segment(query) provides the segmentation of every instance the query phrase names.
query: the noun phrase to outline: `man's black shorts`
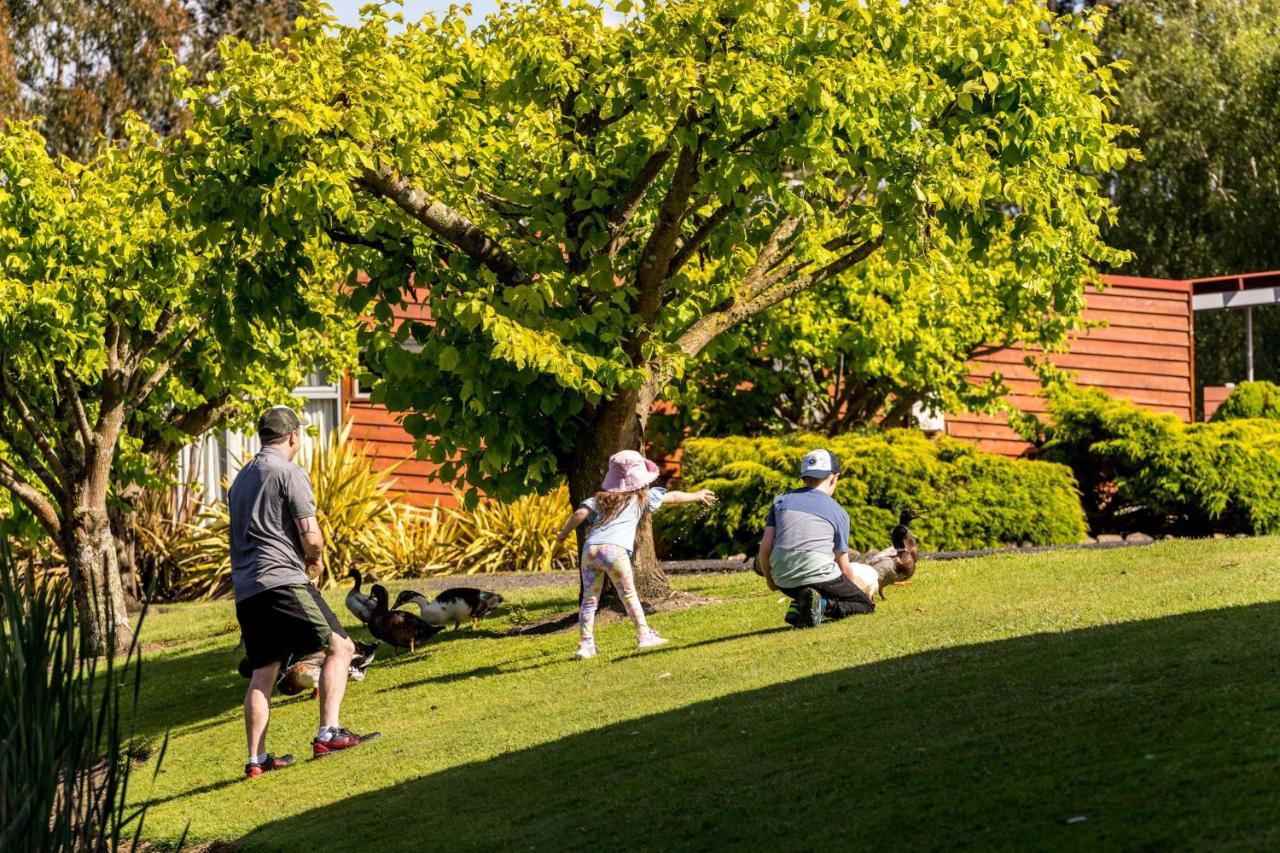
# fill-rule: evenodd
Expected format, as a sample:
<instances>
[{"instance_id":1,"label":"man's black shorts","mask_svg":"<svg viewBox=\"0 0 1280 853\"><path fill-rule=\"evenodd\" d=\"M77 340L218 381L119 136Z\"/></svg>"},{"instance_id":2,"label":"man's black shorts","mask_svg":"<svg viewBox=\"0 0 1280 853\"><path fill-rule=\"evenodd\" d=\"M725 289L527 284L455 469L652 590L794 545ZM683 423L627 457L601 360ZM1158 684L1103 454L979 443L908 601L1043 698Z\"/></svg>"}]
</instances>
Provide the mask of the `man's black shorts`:
<instances>
[{"instance_id":1,"label":"man's black shorts","mask_svg":"<svg viewBox=\"0 0 1280 853\"><path fill-rule=\"evenodd\" d=\"M258 593L237 603L236 610L247 657L252 668L257 669L275 662L284 662L293 657L313 653L328 647L332 634L349 637L314 585L300 584L272 588Z\"/></svg>"}]
</instances>

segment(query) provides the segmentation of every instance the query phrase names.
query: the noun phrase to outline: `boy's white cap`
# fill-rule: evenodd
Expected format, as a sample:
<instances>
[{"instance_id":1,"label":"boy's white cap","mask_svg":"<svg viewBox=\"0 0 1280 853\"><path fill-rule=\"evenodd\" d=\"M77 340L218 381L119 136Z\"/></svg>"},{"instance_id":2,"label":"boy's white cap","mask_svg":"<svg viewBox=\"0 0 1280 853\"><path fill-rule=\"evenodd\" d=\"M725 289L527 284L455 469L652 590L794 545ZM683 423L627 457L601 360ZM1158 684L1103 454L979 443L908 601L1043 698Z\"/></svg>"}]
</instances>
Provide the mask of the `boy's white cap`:
<instances>
[{"instance_id":1,"label":"boy's white cap","mask_svg":"<svg viewBox=\"0 0 1280 853\"><path fill-rule=\"evenodd\" d=\"M838 455L826 449L814 449L807 454L801 462L800 477L824 478L834 473L839 473L841 469L840 459Z\"/></svg>"}]
</instances>

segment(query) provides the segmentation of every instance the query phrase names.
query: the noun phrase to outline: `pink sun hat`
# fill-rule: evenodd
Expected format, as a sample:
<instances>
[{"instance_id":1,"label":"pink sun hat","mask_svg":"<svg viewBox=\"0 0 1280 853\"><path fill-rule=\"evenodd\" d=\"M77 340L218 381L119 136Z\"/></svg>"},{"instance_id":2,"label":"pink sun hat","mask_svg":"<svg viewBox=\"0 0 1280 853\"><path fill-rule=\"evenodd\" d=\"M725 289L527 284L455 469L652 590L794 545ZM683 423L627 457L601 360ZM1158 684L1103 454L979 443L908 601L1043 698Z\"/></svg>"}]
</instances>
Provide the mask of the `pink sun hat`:
<instances>
[{"instance_id":1,"label":"pink sun hat","mask_svg":"<svg viewBox=\"0 0 1280 853\"><path fill-rule=\"evenodd\" d=\"M610 457L608 472L601 486L601 491L620 493L633 491L651 484L660 475L657 465L635 450L623 450Z\"/></svg>"}]
</instances>

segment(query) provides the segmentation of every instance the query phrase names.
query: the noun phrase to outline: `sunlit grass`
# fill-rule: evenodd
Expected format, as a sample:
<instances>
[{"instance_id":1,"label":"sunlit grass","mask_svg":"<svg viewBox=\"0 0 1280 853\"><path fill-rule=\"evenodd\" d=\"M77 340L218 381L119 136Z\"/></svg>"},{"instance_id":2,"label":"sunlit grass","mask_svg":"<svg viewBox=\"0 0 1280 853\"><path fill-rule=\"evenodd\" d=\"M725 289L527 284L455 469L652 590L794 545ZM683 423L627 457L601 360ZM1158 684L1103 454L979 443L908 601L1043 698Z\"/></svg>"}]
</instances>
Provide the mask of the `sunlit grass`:
<instances>
[{"instance_id":1,"label":"sunlit grass","mask_svg":"<svg viewBox=\"0 0 1280 853\"><path fill-rule=\"evenodd\" d=\"M512 605L474 634L452 631L418 655L380 659L348 695L343 722L356 730L378 729L385 737L359 750L245 783L237 636L230 603L168 606L149 616L140 730L152 739L173 732L168 754L154 787L139 781L133 796L152 801L147 836L170 843L189 825L194 841L243 839L248 849L519 849L917 846L1044 847L1227 844L1270 847L1280 831L1280 804L1267 794L1280 753L1280 703L1266 687L1280 671L1274 655L1280 611L1280 539L1161 543L1150 548L1011 556L923 565L912 588L892 588L876 614L805 631L786 630L780 600L751 574L683 578L677 585L719 602L652 618L672 644L657 652L635 653L630 627L617 621L598 630L599 659L573 662L574 635L503 637L512 620L573 608L577 589L565 586L503 591ZM269 747L307 758L316 720L316 703L294 698L276 703ZM1231 800L1209 794L1215 784L1230 790Z\"/></svg>"}]
</instances>

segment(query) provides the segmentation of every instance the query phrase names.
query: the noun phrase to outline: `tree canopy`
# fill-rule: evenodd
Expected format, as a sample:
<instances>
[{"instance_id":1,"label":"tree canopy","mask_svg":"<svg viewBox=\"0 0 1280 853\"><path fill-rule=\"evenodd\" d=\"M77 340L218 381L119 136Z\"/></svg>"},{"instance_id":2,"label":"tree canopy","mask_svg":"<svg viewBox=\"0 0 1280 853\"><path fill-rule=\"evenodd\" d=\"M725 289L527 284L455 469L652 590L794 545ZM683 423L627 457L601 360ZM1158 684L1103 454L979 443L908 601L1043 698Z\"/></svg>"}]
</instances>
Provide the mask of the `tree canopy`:
<instances>
[{"instance_id":1,"label":"tree canopy","mask_svg":"<svg viewBox=\"0 0 1280 853\"><path fill-rule=\"evenodd\" d=\"M102 0L3 0L0 4L0 117L35 119L51 151L83 160L95 154L99 137L118 138L126 131L126 114L135 113L159 133L169 133L183 125L185 114L168 83L167 62L174 56L202 79L218 60L217 43L228 34L254 41L275 41L288 32L300 5L296 0L133 0L121 3Z\"/></svg>"},{"instance_id":2,"label":"tree canopy","mask_svg":"<svg viewBox=\"0 0 1280 853\"><path fill-rule=\"evenodd\" d=\"M1099 60L1092 19L1058 18L1029 0L930 3L743 0L618 4L626 23L611 27L592 3L507 3L474 30L455 12L390 31L387 13L367 8L360 26L348 28L313 10L278 50L231 43L207 88L191 88L193 157L223 183L204 216L253 223L281 235L325 233L338 246L350 280L384 321L410 281L430 299L433 324L377 325L365 338L382 380L374 396L407 416L405 423L446 471L501 497L548 488L567 473L576 498L596 482L609 452L640 442L651 405L719 335L811 288L838 281L874 255L895 268L922 266L940 275L972 264L974 288L998 287L1002 311L1070 323L1094 265L1118 258L1098 236L1109 206L1096 177L1117 169L1127 156L1109 115L1113 71Z\"/></svg>"},{"instance_id":3,"label":"tree canopy","mask_svg":"<svg viewBox=\"0 0 1280 853\"><path fill-rule=\"evenodd\" d=\"M108 495L158 475L148 454L251 397L286 393L311 358L351 344L353 319L342 312L334 269L323 249L192 216L193 201L208 191L181 180L181 154L135 121L121 144L106 144L88 165L48 155L44 138L28 124L12 124L0 137L0 417L0 484L34 516L67 559L88 647L99 651L106 600L112 600L118 620L125 616L107 510Z\"/></svg>"},{"instance_id":4,"label":"tree canopy","mask_svg":"<svg viewBox=\"0 0 1280 853\"><path fill-rule=\"evenodd\" d=\"M1116 176L1114 196L1122 214L1107 233L1109 240L1133 253L1126 270L1142 275L1188 278L1270 270L1280 267L1280 155L1280 3L1275 0L1202 0L1192 3L1154 1L1121 3L1099 33L1104 54L1129 63L1117 92L1116 120L1136 127L1144 158L1128 163ZM1216 384L1244 379L1242 314L1238 311L1216 311L1197 314L1197 380ZM1280 379L1280 309L1254 309L1259 378Z\"/></svg>"},{"instance_id":5,"label":"tree canopy","mask_svg":"<svg viewBox=\"0 0 1280 853\"><path fill-rule=\"evenodd\" d=\"M1005 346L1029 347L1026 360L1047 380L1059 375L1040 354L1064 347L1069 332L1078 325L1079 314L1070 307L1047 322L1044 299L1019 300L1023 272L1014 264L1001 264L999 252L990 251L980 264L960 257L954 264L894 263L883 257L872 258L854 274L797 296L778 310L754 318L717 341L673 395L678 409L655 418L666 446L675 446L686 431L698 435L752 435L803 431L836 434L878 423L888 426L911 426L916 403L933 412L997 411L1009 390L999 372L981 380L973 378L972 358Z\"/></svg>"}]
</instances>

